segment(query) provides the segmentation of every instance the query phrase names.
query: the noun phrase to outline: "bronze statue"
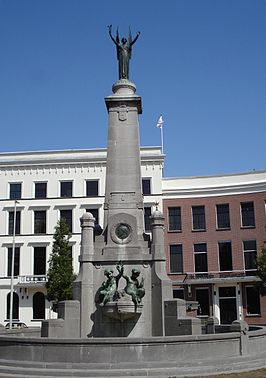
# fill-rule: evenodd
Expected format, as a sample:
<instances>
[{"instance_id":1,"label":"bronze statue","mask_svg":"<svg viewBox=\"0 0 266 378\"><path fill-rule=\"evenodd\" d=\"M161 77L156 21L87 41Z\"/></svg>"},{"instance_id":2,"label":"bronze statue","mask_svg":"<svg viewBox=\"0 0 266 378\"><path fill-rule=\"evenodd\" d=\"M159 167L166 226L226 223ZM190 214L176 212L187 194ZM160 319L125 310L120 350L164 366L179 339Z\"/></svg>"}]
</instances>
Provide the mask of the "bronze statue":
<instances>
[{"instance_id":1,"label":"bronze statue","mask_svg":"<svg viewBox=\"0 0 266 378\"><path fill-rule=\"evenodd\" d=\"M119 62L119 79L129 79L129 61L131 58L132 47L133 45L137 40L141 32L137 32L136 37L132 40L131 32L129 28L129 32L128 41L124 36L121 40L121 44L120 41L119 34L117 28L116 39L112 36L112 25L107 26L109 30L109 34L112 40L115 44L117 49L117 58Z\"/></svg>"},{"instance_id":2,"label":"bronze statue","mask_svg":"<svg viewBox=\"0 0 266 378\"><path fill-rule=\"evenodd\" d=\"M145 290L143 286L144 285L144 281L143 277L139 283L138 276L139 278L140 273L139 269L133 267L131 277L127 276L122 270L122 277L126 279L127 283L127 284L124 290L127 294L131 296L133 303L137 306L140 304L145 294Z\"/></svg>"},{"instance_id":3,"label":"bronze statue","mask_svg":"<svg viewBox=\"0 0 266 378\"><path fill-rule=\"evenodd\" d=\"M131 276L126 275L124 272L124 267L121 261L117 264L116 268L118 272L118 276L114 276L114 273L112 269L105 269L104 274L108 279L102 283L100 293L101 301L99 304L102 308L108 301L117 301L117 299L124 296L124 292L130 296L136 308L140 304L145 294L144 281L143 277L139 282L138 278L140 274L140 270L133 267ZM127 283L123 291L118 291L118 284L121 277L125 279Z\"/></svg>"},{"instance_id":4,"label":"bronze statue","mask_svg":"<svg viewBox=\"0 0 266 378\"><path fill-rule=\"evenodd\" d=\"M113 270L111 269L105 269L104 274L107 278L107 280L102 283L100 294L102 296L102 300L100 304L98 304L102 307L109 301L113 298L117 291L118 283L120 279L123 274L123 266L119 263L116 268L117 268L118 272L119 272L117 276L113 276Z\"/></svg>"}]
</instances>

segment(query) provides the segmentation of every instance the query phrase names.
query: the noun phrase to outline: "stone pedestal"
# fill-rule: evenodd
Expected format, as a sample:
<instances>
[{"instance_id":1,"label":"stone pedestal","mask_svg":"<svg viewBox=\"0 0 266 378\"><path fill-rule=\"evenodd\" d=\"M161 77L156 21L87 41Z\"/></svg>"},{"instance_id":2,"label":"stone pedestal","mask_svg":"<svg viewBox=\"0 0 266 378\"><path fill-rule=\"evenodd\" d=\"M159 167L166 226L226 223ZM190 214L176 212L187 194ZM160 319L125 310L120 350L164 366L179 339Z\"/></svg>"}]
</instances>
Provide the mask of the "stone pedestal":
<instances>
[{"instance_id":1,"label":"stone pedestal","mask_svg":"<svg viewBox=\"0 0 266 378\"><path fill-rule=\"evenodd\" d=\"M48 319L50 320L46 320L42 321L41 333L41 337L58 338L64 338L64 320L62 319Z\"/></svg>"},{"instance_id":2,"label":"stone pedestal","mask_svg":"<svg viewBox=\"0 0 266 378\"><path fill-rule=\"evenodd\" d=\"M173 299L175 300L165 301L165 336L178 335L190 335L201 334L201 320L197 318L189 317L191 316L186 316L186 304L184 300L178 299Z\"/></svg>"},{"instance_id":3,"label":"stone pedestal","mask_svg":"<svg viewBox=\"0 0 266 378\"><path fill-rule=\"evenodd\" d=\"M46 320L42 322L41 335L42 337L59 338L80 338L80 301L68 300L70 301L63 301L58 303L58 319L54 319Z\"/></svg>"},{"instance_id":4,"label":"stone pedestal","mask_svg":"<svg viewBox=\"0 0 266 378\"><path fill-rule=\"evenodd\" d=\"M215 334L215 326L219 324L219 322L218 318L217 318L213 316L212 317L208 317L207 321L206 322L206 334Z\"/></svg>"},{"instance_id":5,"label":"stone pedestal","mask_svg":"<svg viewBox=\"0 0 266 378\"><path fill-rule=\"evenodd\" d=\"M231 325L230 330L232 332L240 332L240 355L244 355L248 354L248 332L249 328L248 324L244 321L239 320L235 320Z\"/></svg>"}]
</instances>

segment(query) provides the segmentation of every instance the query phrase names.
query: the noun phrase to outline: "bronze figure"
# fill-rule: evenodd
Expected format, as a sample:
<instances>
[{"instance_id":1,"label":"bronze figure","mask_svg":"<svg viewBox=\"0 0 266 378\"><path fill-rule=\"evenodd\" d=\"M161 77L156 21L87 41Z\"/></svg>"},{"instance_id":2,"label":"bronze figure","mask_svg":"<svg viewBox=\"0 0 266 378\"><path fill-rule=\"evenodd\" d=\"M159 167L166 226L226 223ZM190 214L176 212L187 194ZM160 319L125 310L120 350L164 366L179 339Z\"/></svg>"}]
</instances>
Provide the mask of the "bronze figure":
<instances>
[{"instance_id":1,"label":"bronze figure","mask_svg":"<svg viewBox=\"0 0 266 378\"><path fill-rule=\"evenodd\" d=\"M129 60L131 59L132 51L132 47L133 45L137 40L141 32L137 32L136 37L132 40L131 32L129 28L129 32L128 41L124 36L121 40L120 44L120 39L117 27L116 40L112 35L112 25L107 26L109 30L109 34L112 40L115 44L117 49L117 58L119 62L119 79L129 79Z\"/></svg>"}]
</instances>

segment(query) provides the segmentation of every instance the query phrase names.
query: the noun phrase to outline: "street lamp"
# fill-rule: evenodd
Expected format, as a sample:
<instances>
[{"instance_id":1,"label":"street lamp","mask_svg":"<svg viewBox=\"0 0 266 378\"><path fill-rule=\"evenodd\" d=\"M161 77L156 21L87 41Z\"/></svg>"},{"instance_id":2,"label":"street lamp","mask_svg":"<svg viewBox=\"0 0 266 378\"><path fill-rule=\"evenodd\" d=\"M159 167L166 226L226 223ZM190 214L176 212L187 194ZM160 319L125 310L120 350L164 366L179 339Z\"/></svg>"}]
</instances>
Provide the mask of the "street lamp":
<instances>
[{"instance_id":1,"label":"street lamp","mask_svg":"<svg viewBox=\"0 0 266 378\"><path fill-rule=\"evenodd\" d=\"M13 290L14 284L14 273L15 253L15 245L16 225L16 205L19 203L16 199L14 202L14 210L13 229L13 237L12 250L11 269L11 278L10 297L10 310L9 315L10 313L9 320L9 328L11 331L12 327L13 319L12 320L13 314L13 294L14 288Z\"/></svg>"}]
</instances>

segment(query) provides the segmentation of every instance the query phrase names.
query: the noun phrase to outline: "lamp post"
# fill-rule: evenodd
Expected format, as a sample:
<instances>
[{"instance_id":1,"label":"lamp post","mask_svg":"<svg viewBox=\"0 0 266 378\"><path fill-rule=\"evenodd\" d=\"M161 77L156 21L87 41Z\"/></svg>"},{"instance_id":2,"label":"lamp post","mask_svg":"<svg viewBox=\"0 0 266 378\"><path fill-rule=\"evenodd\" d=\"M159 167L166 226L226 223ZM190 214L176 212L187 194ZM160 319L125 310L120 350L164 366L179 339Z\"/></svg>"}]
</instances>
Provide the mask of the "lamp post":
<instances>
[{"instance_id":1,"label":"lamp post","mask_svg":"<svg viewBox=\"0 0 266 378\"><path fill-rule=\"evenodd\" d=\"M19 203L16 199L14 202L14 210L13 229L13 237L12 250L11 269L11 277L10 296L10 310L9 315L10 313L9 320L9 328L11 331L12 327L13 319L12 320L13 314L13 294L14 288L13 290L14 284L14 273L15 253L15 245L16 225L16 205Z\"/></svg>"}]
</instances>

